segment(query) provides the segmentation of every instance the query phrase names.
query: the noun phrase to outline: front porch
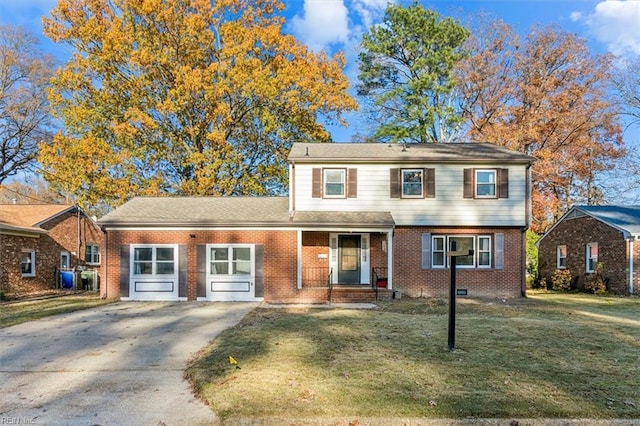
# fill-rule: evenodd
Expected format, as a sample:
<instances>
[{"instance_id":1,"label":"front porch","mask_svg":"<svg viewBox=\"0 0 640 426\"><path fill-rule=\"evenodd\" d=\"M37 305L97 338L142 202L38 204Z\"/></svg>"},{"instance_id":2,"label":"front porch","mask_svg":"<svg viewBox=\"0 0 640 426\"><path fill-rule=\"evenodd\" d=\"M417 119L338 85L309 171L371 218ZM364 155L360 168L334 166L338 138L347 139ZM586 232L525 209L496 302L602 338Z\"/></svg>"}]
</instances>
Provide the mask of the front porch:
<instances>
[{"instance_id":1,"label":"front porch","mask_svg":"<svg viewBox=\"0 0 640 426\"><path fill-rule=\"evenodd\" d=\"M299 261L298 290L302 293L327 302L344 303L373 302L378 299L391 297L393 278L388 272L393 270L391 265L392 253L392 232L351 232L347 233L318 231L302 231Z\"/></svg>"}]
</instances>

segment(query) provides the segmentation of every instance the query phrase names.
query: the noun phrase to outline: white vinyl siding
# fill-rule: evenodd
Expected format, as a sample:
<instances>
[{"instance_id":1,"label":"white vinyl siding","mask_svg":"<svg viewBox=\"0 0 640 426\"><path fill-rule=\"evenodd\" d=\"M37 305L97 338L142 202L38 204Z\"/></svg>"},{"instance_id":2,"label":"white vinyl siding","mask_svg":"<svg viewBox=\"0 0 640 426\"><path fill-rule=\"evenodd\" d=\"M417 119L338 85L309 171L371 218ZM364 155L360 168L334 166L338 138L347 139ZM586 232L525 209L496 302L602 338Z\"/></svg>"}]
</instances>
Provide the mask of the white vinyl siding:
<instances>
[{"instance_id":1,"label":"white vinyl siding","mask_svg":"<svg viewBox=\"0 0 640 426\"><path fill-rule=\"evenodd\" d=\"M312 198L312 169L323 165L296 164L295 170L294 189L295 211L378 211L391 212L397 226L527 226L526 179L526 166L497 164L491 165L492 169L509 168L509 198L467 199L463 198L463 170L470 165L444 164L403 164L402 169L434 168L436 178L436 197L427 199L421 198L390 198L389 169L398 168L398 164L358 164L358 198Z\"/></svg>"}]
</instances>

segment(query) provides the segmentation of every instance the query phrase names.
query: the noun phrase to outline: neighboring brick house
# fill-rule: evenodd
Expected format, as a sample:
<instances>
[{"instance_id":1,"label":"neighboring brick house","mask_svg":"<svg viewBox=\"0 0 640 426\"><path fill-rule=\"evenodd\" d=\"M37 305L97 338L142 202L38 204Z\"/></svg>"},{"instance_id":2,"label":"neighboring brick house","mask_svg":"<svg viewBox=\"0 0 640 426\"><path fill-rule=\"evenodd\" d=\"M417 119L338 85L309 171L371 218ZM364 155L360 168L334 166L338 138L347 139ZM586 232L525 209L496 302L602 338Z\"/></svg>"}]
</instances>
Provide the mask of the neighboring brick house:
<instances>
[{"instance_id":1,"label":"neighboring brick house","mask_svg":"<svg viewBox=\"0 0 640 426\"><path fill-rule=\"evenodd\" d=\"M80 209L73 205L25 204L0 205L0 290L7 294L19 294L56 288L60 278L58 272L64 270L100 268L100 251L103 246L103 233L93 220Z\"/></svg>"},{"instance_id":2,"label":"neighboring brick house","mask_svg":"<svg viewBox=\"0 0 640 426\"><path fill-rule=\"evenodd\" d=\"M530 156L488 144L313 144L295 143L289 154L289 197L188 197L134 198L98 221L107 235L103 296L128 300L263 300L270 303L319 302L369 299L376 285L414 297L446 296L449 285L447 248L455 240L458 249L474 249L474 255L458 259L458 286L467 290L469 296L514 297L525 293L525 233L530 221Z\"/></svg>"},{"instance_id":3,"label":"neighboring brick house","mask_svg":"<svg viewBox=\"0 0 640 426\"><path fill-rule=\"evenodd\" d=\"M608 290L620 294L638 294L640 274L640 243L635 242L640 235L640 206L574 206L547 232L538 241L539 272L541 277L549 277L558 269L570 269L573 279L573 286L578 289L584 289L585 284L595 271L598 263L602 264L604 277L607 281Z\"/></svg>"}]
</instances>

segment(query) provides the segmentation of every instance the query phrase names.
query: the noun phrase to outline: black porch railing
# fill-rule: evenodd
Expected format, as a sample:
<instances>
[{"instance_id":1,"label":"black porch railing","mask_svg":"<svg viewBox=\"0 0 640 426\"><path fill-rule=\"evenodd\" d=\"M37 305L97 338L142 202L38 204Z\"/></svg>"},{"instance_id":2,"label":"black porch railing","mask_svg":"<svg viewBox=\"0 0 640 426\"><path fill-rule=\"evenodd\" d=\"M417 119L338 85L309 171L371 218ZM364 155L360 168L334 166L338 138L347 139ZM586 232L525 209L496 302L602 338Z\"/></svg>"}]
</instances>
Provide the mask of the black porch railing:
<instances>
[{"instance_id":1,"label":"black porch railing","mask_svg":"<svg viewBox=\"0 0 640 426\"><path fill-rule=\"evenodd\" d=\"M372 278L371 282L372 288L375 293L376 300L378 300L378 293L380 288L388 288L388 267L373 267L372 270Z\"/></svg>"}]
</instances>

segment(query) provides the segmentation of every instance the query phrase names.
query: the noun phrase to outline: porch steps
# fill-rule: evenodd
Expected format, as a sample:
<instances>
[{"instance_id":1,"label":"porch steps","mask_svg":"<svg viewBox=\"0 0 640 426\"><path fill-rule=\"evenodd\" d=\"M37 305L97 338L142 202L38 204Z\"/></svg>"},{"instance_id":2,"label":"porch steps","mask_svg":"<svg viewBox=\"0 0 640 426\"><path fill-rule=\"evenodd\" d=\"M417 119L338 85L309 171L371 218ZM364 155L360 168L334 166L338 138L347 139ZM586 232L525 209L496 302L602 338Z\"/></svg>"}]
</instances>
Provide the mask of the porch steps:
<instances>
[{"instance_id":1,"label":"porch steps","mask_svg":"<svg viewBox=\"0 0 640 426\"><path fill-rule=\"evenodd\" d=\"M330 302L335 303L372 303L376 301L376 295L374 290L369 286L334 286L331 293L331 298Z\"/></svg>"}]
</instances>

